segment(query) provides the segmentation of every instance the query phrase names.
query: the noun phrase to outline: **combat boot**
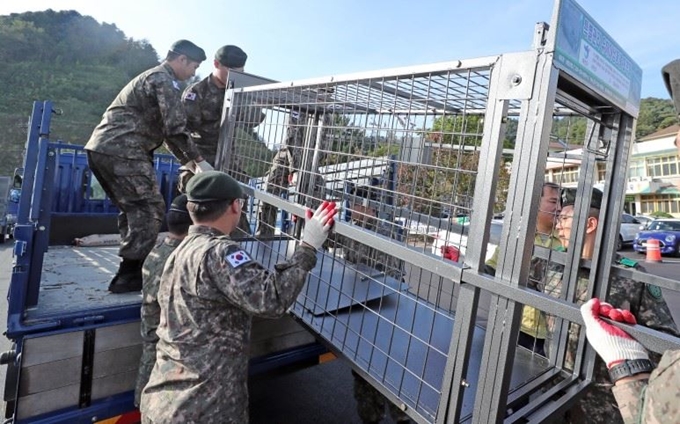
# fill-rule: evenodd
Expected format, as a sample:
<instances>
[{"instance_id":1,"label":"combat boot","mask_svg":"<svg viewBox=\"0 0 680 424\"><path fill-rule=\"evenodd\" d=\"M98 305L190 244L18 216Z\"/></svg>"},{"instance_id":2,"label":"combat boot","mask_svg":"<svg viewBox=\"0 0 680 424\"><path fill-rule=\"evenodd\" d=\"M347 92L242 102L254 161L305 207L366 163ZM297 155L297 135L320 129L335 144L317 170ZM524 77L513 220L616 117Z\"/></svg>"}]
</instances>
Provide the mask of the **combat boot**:
<instances>
[{"instance_id":1,"label":"combat boot","mask_svg":"<svg viewBox=\"0 0 680 424\"><path fill-rule=\"evenodd\" d=\"M118 294L130 292L141 291L142 287L142 267L143 261L139 260L132 260L124 258L120 265L117 273L112 280L108 288L109 291L115 294Z\"/></svg>"}]
</instances>

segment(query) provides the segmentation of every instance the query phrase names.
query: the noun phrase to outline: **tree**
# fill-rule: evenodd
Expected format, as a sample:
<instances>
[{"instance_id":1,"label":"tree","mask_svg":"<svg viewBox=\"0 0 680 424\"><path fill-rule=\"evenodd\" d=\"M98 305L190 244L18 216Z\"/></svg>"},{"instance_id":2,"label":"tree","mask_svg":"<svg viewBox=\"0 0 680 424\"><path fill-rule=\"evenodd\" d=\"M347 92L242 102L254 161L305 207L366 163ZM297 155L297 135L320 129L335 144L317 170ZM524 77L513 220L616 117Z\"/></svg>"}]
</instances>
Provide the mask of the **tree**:
<instances>
[{"instance_id":1,"label":"tree","mask_svg":"<svg viewBox=\"0 0 680 424\"><path fill-rule=\"evenodd\" d=\"M51 100L62 113L53 117L50 138L77 144L84 144L101 118L103 112L123 86L133 77L145 70L158 64L158 56L154 48L146 40L139 41L129 38L113 24L100 23L88 16L83 16L75 11L47 11L0 16L0 58L4 59L0 72L0 126L3 130L4 155L0 167L0 175L11 174L15 167L21 166L23 149L26 138L26 122L34 100Z\"/></svg>"},{"instance_id":2,"label":"tree","mask_svg":"<svg viewBox=\"0 0 680 424\"><path fill-rule=\"evenodd\" d=\"M650 98L641 99L640 112L638 118L636 130L636 138L641 138L660 130L678 123L677 114L670 99Z\"/></svg>"}]
</instances>

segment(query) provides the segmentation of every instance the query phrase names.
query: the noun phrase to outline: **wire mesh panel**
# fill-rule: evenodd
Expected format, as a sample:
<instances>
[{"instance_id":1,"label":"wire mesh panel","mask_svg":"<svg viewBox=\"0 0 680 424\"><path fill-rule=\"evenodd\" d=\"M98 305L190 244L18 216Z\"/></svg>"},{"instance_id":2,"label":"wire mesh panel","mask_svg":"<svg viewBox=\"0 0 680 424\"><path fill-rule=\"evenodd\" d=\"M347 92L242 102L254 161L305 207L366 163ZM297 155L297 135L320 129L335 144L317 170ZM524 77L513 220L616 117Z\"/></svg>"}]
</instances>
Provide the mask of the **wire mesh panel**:
<instances>
[{"instance_id":1,"label":"wire mesh panel","mask_svg":"<svg viewBox=\"0 0 680 424\"><path fill-rule=\"evenodd\" d=\"M408 70L300 84L276 84L231 92L231 114L237 123L242 116L267 115L253 134L244 135L237 124L230 127L232 142L244 169L269 167L265 175L248 174L254 188L250 212L251 223L261 247L279 261L290 252L288 241L299 238L301 227L299 206L316 207L323 199L337 202L342 213L335 232L319 256L319 263L292 311L362 370L380 383L387 394L432 421L435 417L442 384L442 372L452 331L455 300L454 282L430 271L441 264L443 254L451 260L448 266L460 273L472 208L490 79L495 57L462 63L446 63ZM255 146L259 143L275 149L271 164L266 164ZM452 257L435 239L453 243L460 256Z\"/></svg>"},{"instance_id":2,"label":"wire mesh panel","mask_svg":"<svg viewBox=\"0 0 680 424\"><path fill-rule=\"evenodd\" d=\"M642 296L652 278L614 265L621 213L633 118L604 99L595 96L553 66L552 57L543 51L546 27L538 26L534 50L517 54L231 90L227 94L226 129L220 164L246 185L250 195L246 247L268 267L290 256L304 229L305 208L316 208L323 200L336 202L341 212L335 230L318 254L318 263L291 312L341 356L351 361L354 370L415 420L425 422L512 422L560 417L598 375L599 364L587 349L577 306L592 296L606 298L621 276L631 277L624 286ZM657 351L676 342L632 330ZM591 212L592 186L601 185L599 210ZM672 322L654 328L676 334ZM662 287L677 289L677 285L661 280ZM573 202L564 204L565 192Z\"/></svg>"}]
</instances>

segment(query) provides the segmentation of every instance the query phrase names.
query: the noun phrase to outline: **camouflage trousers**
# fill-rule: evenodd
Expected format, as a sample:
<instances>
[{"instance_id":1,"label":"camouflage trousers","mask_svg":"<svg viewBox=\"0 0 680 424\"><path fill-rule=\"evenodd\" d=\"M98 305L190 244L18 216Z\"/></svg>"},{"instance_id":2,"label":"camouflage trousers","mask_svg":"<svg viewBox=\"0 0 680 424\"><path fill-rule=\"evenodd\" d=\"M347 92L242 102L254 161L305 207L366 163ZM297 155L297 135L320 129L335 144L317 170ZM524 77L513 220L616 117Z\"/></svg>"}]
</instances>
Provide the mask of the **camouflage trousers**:
<instances>
[{"instance_id":1,"label":"camouflage trousers","mask_svg":"<svg viewBox=\"0 0 680 424\"><path fill-rule=\"evenodd\" d=\"M377 423L385 418L385 407L387 403L390 416L395 422L400 423L410 422L410 418L394 404L385 398L381 393L354 371L351 372L354 380L353 387L353 391L354 397L357 403L357 412L363 423Z\"/></svg>"},{"instance_id":2,"label":"camouflage trousers","mask_svg":"<svg viewBox=\"0 0 680 424\"><path fill-rule=\"evenodd\" d=\"M278 197L283 193L288 190L289 184L288 178L290 174L288 166L284 164L275 163L272 167L267 175L266 192ZM278 210L275 206L264 202L260 202L257 227L257 234L260 236L270 236L274 235Z\"/></svg>"},{"instance_id":3,"label":"camouflage trousers","mask_svg":"<svg viewBox=\"0 0 680 424\"><path fill-rule=\"evenodd\" d=\"M121 237L121 243L118 255L123 258L133 260L144 260L155 244L165 213L165 203L158 186L152 162L148 161L129 160L88 151L88 163L91 170L112 202L117 206L120 212L118 218L118 227Z\"/></svg>"}]
</instances>

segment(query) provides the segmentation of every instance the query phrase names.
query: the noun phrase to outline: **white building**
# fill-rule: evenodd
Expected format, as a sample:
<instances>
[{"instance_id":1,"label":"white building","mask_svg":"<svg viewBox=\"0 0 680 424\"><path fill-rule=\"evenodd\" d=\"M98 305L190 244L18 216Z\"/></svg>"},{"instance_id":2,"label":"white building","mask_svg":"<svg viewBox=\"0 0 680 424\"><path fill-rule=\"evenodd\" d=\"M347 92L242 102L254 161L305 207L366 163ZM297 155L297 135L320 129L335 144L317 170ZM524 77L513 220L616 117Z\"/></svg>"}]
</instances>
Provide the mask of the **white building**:
<instances>
[{"instance_id":1,"label":"white building","mask_svg":"<svg viewBox=\"0 0 680 424\"><path fill-rule=\"evenodd\" d=\"M629 164L628 180L624 210L633 215L647 215L656 211L661 211L669 213L676 217L680 217L680 191L677 187L680 183L680 158L674 142L680 126L675 125L642 138L633 144ZM564 186L576 186L579 177L581 149L566 151L565 157L559 159L549 158L546 171L546 180L562 184ZM598 180L603 183L605 171L603 167L598 169Z\"/></svg>"}]
</instances>

